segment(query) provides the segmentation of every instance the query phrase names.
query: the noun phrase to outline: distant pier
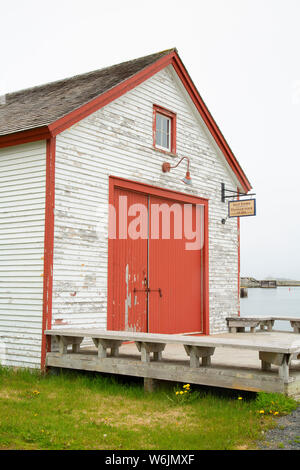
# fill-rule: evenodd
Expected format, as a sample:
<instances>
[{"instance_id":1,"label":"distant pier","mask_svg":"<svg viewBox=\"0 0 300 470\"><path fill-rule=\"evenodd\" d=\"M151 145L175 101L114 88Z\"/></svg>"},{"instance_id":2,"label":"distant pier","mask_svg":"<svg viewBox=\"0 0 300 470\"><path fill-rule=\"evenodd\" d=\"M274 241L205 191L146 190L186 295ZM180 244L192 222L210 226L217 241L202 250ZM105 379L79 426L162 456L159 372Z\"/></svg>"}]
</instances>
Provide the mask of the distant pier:
<instances>
[{"instance_id":1,"label":"distant pier","mask_svg":"<svg viewBox=\"0 0 300 470\"><path fill-rule=\"evenodd\" d=\"M300 281L289 280L273 279L258 280L252 277L241 277L241 283L240 281L241 288L266 288L287 287L300 287Z\"/></svg>"},{"instance_id":2,"label":"distant pier","mask_svg":"<svg viewBox=\"0 0 300 470\"><path fill-rule=\"evenodd\" d=\"M277 281L275 280L264 280L260 281L260 287L263 288L276 288L277 286Z\"/></svg>"}]
</instances>

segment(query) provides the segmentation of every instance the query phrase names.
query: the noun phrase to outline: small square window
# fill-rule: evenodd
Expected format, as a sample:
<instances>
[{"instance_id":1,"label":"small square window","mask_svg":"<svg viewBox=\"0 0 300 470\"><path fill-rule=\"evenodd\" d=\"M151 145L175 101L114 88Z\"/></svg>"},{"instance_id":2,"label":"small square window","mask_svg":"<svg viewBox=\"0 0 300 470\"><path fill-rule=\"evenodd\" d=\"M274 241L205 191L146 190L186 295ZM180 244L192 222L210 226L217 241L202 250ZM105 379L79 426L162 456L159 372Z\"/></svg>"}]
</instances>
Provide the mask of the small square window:
<instances>
[{"instance_id":1,"label":"small square window","mask_svg":"<svg viewBox=\"0 0 300 470\"><path fill-rule=\"evenodd\" d=\"M167 152L176 153L176 114L159 106L154 105L153 110L153 143L154 147Z\"/></svg>"}]
</instances>

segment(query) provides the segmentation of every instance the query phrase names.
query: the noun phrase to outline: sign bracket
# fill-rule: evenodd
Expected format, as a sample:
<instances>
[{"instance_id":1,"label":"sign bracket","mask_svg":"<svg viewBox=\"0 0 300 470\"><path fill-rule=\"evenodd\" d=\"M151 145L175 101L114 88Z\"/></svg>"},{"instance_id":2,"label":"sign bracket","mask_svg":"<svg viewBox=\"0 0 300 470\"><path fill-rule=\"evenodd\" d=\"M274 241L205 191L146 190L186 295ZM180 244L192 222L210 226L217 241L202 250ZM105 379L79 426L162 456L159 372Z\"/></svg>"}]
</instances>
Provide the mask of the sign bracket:
<instances>
[{"instance_id":1,"label":"sign bracket","mask_svg":"<svg viewBox=\"0 0 300 470\"><path fill-rule=\"evenodd\" d=\"M253 196L257 194L255 193L248 194L246 193L241 193L236 191L230 190L225 188L225 183L221 183L221 201L225 203L226 199L238 197ZM231 193L228 195L226 195L226 193Z\"/></svg>"}]
</instances>

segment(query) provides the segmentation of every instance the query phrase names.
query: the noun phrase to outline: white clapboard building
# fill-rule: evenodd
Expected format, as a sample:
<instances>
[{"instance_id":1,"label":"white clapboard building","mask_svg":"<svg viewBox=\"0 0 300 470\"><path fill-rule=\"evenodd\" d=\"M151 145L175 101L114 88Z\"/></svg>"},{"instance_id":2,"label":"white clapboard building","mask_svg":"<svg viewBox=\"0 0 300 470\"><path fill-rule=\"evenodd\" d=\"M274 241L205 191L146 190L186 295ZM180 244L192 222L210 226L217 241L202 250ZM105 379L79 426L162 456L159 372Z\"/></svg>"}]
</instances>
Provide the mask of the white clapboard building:
<instances>
[{"instance_id":1,"label":"white clapboard building","mask_svg":"<svg viewBox=\"0 0 300 470\"><path fill-rule=\"evenodd\" d=\"M175 48L113 66L6 95L0 100L0 363L9 366L44 368L46 352L51 348L43 333L45 329L68 327L142 331L162 333L191 332L207 335L227 330L224 317L239 314L239 218L227 218L227 204L221 201L221 187L246 194L252 187L202 99ZM154 220L162 226L155 227Z\"/></svg>"}]
</instances>

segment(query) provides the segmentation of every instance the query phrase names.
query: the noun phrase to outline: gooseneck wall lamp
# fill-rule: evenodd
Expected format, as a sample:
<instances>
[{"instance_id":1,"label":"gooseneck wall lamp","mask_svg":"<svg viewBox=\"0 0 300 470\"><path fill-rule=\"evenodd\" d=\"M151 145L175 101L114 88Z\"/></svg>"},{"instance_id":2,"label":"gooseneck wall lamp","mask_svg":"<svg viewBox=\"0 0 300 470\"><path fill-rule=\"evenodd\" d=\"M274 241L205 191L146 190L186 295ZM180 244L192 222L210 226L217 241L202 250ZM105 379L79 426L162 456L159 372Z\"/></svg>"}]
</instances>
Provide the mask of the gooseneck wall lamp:
<instances>
[{"instance_id":1,"label":"gooseneck wall lamp","mask_svg":"<svg viewBox=\"0 0 300 470\"><path fill-rule=\"evenodd\" d=\"M166 172L170 172L170 170L175 168L178 167L181 162L185 159L187 160L187 169L186 176L181 180L185 183L189 185L192 184L192 180L191 178L189 169L190 161L188 157L185 156L180 159L180 160L176 165L172 166L168 162L164 162L162 165L162 171L166 173Z\"/></svg>"}]
</instances>

